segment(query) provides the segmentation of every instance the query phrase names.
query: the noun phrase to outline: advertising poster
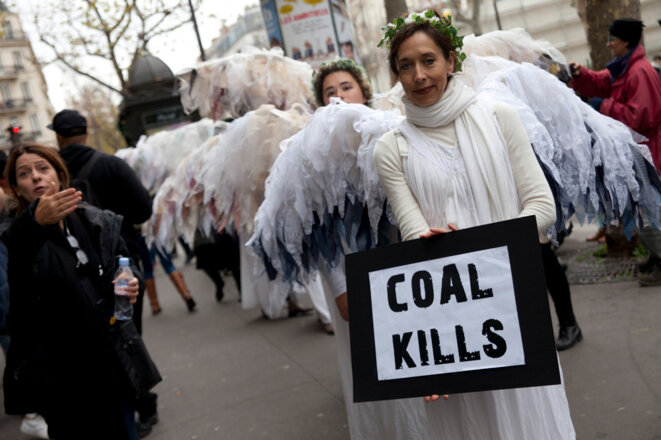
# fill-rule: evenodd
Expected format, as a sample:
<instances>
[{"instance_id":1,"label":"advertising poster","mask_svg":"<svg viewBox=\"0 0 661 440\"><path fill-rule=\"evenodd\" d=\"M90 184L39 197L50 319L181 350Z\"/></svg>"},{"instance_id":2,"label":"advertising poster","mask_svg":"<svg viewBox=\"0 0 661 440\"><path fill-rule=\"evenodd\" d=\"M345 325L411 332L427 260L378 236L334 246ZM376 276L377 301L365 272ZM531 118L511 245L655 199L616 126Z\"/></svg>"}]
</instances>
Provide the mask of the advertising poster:
<instances>
[{"instance_id":1,"label":"advertising poster","mask_svg":"<svg viewBox=\"0 0 661 440\"><path fill-rule=\"evenodd\" d=\"M262 10L266 23L269 9L267 3L272 3L277 14L282 45L286 55L298 60L308 62L315 70L324 62L342 56L357 58L351 33L351 28L344 0L273 0L269 2L262 0ZM273 38L270 30L268 38ZM267 28L271 26L267 22Z\"/></svg>"},{"instance_id":2,"label":"advertising poster","mask_svg":"<svg viewBox=\"0 0 661 440\"><path fill-rule=\"evenodd\" d=\"M282 35L280 30L275 2L275 0L261 0L260 5L263 19L269 41L269 48L278 47L282 47Z\"/></svg>"}]
</instances>

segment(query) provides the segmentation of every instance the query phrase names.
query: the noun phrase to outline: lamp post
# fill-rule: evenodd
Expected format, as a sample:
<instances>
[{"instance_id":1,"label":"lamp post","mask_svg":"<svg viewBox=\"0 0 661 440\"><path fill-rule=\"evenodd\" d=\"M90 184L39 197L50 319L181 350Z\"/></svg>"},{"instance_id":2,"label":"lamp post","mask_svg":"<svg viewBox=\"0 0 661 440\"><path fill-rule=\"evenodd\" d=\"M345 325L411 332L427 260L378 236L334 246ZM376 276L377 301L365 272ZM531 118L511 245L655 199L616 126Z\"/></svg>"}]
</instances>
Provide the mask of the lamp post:
<instances>
[{"instance_id":1,"label":"lamp post","mask_svg":"<svg viewBox=\"0 0 661 440\"><path fill-rule=\"evenodd\" d=\"M188 0L189 5L191 13L191 19L194 26L194 28L197 40L201 55L201 59L202 61L206 61L206 59L204 51L200 37L199 31L192 3L192 0Z\"/></svg>"},{"instance_id":2,"label":"lamp post","mask_svg":"<svg viewBox=\"0 0 661 440\"><path fill-rule=\"evenodd\" d=\"M502 30L501 21L500 22L499 12L497 6L497 0L493 0L493 5L495 13L495 16L497 24L498 30Z\"/></svg>"}]
</instances>

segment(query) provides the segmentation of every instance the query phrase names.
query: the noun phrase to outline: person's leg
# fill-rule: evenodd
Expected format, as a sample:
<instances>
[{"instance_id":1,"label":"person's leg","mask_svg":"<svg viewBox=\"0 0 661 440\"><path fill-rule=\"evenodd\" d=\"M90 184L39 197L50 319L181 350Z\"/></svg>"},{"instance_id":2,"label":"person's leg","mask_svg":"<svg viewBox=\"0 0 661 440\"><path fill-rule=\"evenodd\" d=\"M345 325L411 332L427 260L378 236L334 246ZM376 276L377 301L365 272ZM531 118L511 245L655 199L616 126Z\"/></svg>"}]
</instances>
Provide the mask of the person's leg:
<instances>
[{"instance_id":1,"label":"person's leg","mask_svg":"<svg viewBox=\"0 0 661 440\"><path fill-rule=\"evenodd\" d=\"M195 256L194 252L191 250L190 246L186 242L180 234L178 237L178 241L179 243L182 247L185 252L186 256L185 265L189 264Z\"/></svg>"},{"instance_id":2,"label":"person's leg","mask_svg":"<svg viewBox=\"0 0 661 440\"><path fill-rule=\"evenodd\" d=\"M649 226L641 229L639 236L642 243L648 251L649 257L647 262L639 267L641 273L639 275L639 284L642 286L656 286L661 285L661 231Z\"/></svg>"},{"instance_id":3,"label":"person's leg","mask_svg":"<svg viewBox=\"0 0 661 440\"><path fill-rule=\"evenodd\" d=\"M163 268L169 276L174 285L182 297L187 306L189 311L194 311L196 304L192 297L183 277L183 275L177 269L172 262L169 254L165 250L154 247L154 248Z\"/></svg>"},{"instance_id":4,"label":"person's leg","mask_svg":"<svg viewBox=\"0 0 661 440\"><path fill-rule=\"evenodd\" d=\"M557 350L563 350L569 348L582 339L582 333L576 321L571 301L571 295L568 281L565 273L549 243L541 244L543 263L547 288L550 294L554 304L560 327L557 345Z\"/></svg>"},{"instance_id":5,"label":"person's leg","mask_svg":"<svg viewBox=\"0 0 661 440\"><path fill-rule=\"evenodd\" d=\"M147 247L143 236L141 238L139 244L141 262L142 262L145 287L146 292L149 299L152 312L153 315L160 313L162 310L158 301L158 297L153 272L153 265L154 255Z\"/></svg>"},{"instance_id":6,"label":"person's leg","mask_svg":"<svg viewBox=\"0 0 661 440\"><path fill-rule=\"evenodd\" d=\"M216 301L221 302L224 296L223 287L224 289L224 282L220 273L220 271L213 269L206 268L202 270L208 275L213 282L216 288Z\"/></svg>"}]
</instances>

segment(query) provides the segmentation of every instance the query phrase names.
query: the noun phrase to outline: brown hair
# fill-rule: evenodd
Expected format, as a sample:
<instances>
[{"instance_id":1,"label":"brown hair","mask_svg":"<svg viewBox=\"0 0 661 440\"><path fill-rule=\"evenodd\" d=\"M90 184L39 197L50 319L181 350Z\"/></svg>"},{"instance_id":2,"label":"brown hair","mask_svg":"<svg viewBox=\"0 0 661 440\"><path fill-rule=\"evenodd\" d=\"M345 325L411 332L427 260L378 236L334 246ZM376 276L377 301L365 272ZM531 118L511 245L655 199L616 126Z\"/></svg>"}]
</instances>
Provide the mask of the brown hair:
<instances>
[{"instance_id":1,"label":"brown hair","mask_svg":"<svg viewBox=\"0 0 661 440\"><path fill-rule=\"evenodd\" d=\"M313 90L318 107L324 107L323 92L323 82L328 75L335 72L342 71L350 73L359 86L368 106L372 98L372 90L364 72L359 66L349 59L338 59L322 65L313 75L313 80L312 82Z\"/></svg>"},{"instance_id":2,"label":"brown hair","mask_svg":"<svg viewBox=\"0 0 661 440\"><path fill-rule=\"evenodd\" d=\"M455 49L451 39L437 31L429 22L415 23L416 22L407 24L392 40L388 56L388 59L391 70L396 76L399 74L397 63L397 53L402 43L417 32L422 32L429 36L442 51L446 60L449 61L450 55ZM440 19L441 15L433 8L434 15ZM403 17L409 16L406 13Z\"/></svg>"},{"instance_id":3,"label":"brown hair","mask_svg":"<svg viewBox=\"0 0 661 440\"><path fill-rule=\"evenodd\" d=\"M27 204L25 200L16 194L15 189L17 185L16 164L18 158L24 154L34 154L43 158L51 164L55 170L59 178L62 189L68 188L70 181L70 174L63 160L55 149L42 145L34 143L25 143L11 150L7 163L4 170L4 176L11 188L19 204L18 211L21 212L26 208Z\"/></svg>"}]
</instances>

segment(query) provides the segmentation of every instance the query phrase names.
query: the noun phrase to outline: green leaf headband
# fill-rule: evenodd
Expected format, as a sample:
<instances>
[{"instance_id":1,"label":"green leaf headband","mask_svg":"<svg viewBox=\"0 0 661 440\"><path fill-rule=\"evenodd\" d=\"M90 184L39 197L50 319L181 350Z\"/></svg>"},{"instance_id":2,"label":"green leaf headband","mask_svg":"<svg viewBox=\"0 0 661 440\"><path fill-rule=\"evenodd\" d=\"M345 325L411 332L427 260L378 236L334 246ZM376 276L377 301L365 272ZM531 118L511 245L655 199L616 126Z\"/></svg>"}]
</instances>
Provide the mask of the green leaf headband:
<instances>
[{"instance_id":1,"label":"green leaf headband","mask_svg":"<svg viewBox=\"0 0 661 440\"><path fill-rule=\"evenodd\" d=\"M393 22L382 28L384 35L377 47L385 46L390 50L392 42L399 32L405 29L410 23L421 24L428 23L441 34L444 35L451 41L452 49L455 55L454 60L454 72L460 72L462 67L462 62L466 59L466 54L460 51L463 46L463 36L458 36L458 29L452 25L451 14L449 10L445 10L440 18L435 13L433 10L429 9L421 13L411 13L405 18L395 18Z\"/></svg>"}]
</instances>

